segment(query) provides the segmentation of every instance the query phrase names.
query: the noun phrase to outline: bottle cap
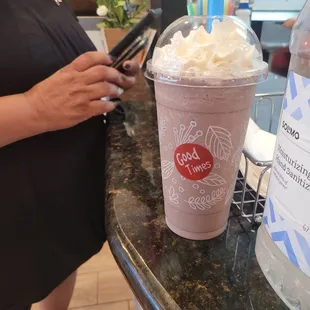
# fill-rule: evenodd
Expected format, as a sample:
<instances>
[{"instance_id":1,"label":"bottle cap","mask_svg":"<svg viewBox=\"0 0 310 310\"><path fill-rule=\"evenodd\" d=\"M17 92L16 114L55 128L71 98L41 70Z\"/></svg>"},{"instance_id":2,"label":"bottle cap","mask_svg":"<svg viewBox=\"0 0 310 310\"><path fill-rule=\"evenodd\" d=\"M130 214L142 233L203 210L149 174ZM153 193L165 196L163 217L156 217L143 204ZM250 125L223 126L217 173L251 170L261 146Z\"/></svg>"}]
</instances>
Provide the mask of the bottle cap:
<instances>
[{"instance_id":1,"label":"bottle cap","mask_svg":"<svg viewBox=\"0 0 310 310\"><path fill-rule=\"evenodd\" d=\"M240 0L239 7L239 9L250 9L249 2L249 0Z\"/></svg>"}]
</instances>

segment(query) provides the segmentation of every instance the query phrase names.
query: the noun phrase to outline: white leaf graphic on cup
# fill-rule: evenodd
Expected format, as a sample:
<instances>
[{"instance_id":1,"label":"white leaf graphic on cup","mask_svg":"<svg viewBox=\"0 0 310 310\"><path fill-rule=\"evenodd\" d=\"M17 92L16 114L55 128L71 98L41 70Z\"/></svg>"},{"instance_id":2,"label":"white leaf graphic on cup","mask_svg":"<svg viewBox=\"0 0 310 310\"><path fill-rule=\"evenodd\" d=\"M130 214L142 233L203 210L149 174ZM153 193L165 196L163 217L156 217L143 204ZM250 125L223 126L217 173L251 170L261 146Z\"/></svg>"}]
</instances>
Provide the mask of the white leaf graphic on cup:
<instances>
[{"instance_id":1,"label":"white leaf graphic on cup","mask_svg":"<svg viewBox=\"0 0 310 310\"><path fill-rule=\"evenodd\" d=\"M169 199L172 203L177 204L179 204L179 195L175 193L175 189L171 186L169 189L168 195L169 193Z\"/></svg>"},{"instance_id":2,"label":"white leaf graphic on cup","mask_svg":"<svg viewBox=\"0 0 310 310\"><path fill-rule=\"evenodd\" d=\"M226 180L222 177L219 175L215 173L210 173L207 177L199 181L197 181L208 186L223 186L221 185L226 184Z\"/></svg>"},{"instance_id":3,"label":"white leaf graphic on cup","mask_svg":"<svg viewBox=\"0 0 310 310\"><path fill-rule=\"evenodd\" d=\"M158 133L159 131L159 137L160 143L163 143L167 129L166 125L166 121L164 119L160 118L159 123L159 128Z\"/></svg>"},{"instance_id":4,"label":"white leaf graphic on cup","mask_svg":"<svg viewBox=\"0 0 310 310\"><path fill-rule=\"evenodd\" d=\"M215 126L210 126L207 133L205 138L205 142L206 146L214 157L219 158L217 159L228 161L229 158L231 153L232 147L231 134L225 129L221 127Z\"/></svg>"},{"instance_id":5,"label":"white leaf graphic on cup","mask_svg":"<svg viewBox=\"0 0 310 310\"><path fill-rule=\"evenodd\" d=\"M175 142L176 146L180 146L180 145L188 143L192 143L194 142L204 134L201 130L197 130L195 131L196 126L197 128L197 124L195 121L191 121L188 127L187 127L183 124L180 125L179 128L174 127L173 129L175 140Z\"/></svg>"},{"instance_id":6,"label":"white leaf graphic on cup","mask_svg":"<svg viewBox=\"0 0 310 310\"><path fill-rule=\"evenodd\" d=\"M220 188L220 189L212 191L211 195L209 195L201 197L191 197L186 201L190 206L192 209L197 210L197 209L202 210L211 209L215 204L219 202L224 198L225 194L225 190L224 188Z\"/></svg>"},{"instance_id":7,"label":"white leaf graphic on cup","mask_svg":"<svg viewBox=\"0 0 310 310\"><path fill-rule=\"evenodd\" d=\"M162 168L162 178L165 180L167 180L172 174L174 170L174 162L169 161L165 160L163 160L161 164Z\"/></svg>"}]
</instances>

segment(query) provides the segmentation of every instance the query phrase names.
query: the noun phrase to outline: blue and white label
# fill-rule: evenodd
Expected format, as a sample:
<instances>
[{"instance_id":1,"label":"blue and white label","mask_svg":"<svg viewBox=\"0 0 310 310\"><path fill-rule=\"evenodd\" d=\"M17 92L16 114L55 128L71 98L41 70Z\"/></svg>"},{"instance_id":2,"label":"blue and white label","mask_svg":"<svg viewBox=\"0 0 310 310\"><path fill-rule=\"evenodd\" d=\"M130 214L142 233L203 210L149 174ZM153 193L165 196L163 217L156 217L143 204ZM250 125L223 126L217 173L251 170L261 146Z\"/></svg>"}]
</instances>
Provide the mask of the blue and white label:
<instances>
[{"instance_id":1,"label":"blue and white label","mask_svg":"<svg viewBox=\"0 0 310 310\"><path fill-rule=\"evenodd\" d=\"M272 239L279 248L288 258L295 265L306 274L310 277L310 79L301 76L293 72L289 73L286 95L284 99L282 116L281 118L271 176L269 186L264 215L264 224Z\"/></svg>"}]
</instances>

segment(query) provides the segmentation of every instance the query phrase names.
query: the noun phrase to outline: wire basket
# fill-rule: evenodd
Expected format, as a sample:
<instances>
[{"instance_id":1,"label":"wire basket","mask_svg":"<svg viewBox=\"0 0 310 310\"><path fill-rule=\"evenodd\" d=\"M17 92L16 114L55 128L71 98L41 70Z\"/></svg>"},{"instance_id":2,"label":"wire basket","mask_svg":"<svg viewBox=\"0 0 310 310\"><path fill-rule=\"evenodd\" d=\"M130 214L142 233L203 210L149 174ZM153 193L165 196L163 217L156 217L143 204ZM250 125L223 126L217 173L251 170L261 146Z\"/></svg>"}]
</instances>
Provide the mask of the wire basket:
<instances>
[{"instance_id":1,"label":"wire basket","mask_svg":"<svg viewBox=\"0 0 310 310\"><path fill-rule=\"evenodd\" d=\"M240 216L245 218L252 223L261 223L262 220L265 202L265 198L261 194L261 187L263 178L267 171L271 169L272 161L261 161L245 150L244 149L243 154L245 161L245 165L244 176L240 171L237 178L236 186L233 198L233 206L237 208ZM258 94L255 96L254 115L254 120L257 124L260 108L263 104L269 106L270 110L270 116L268 128L270 133L275 119L275 103L274 99L277 97L283 97L284 93L282 92L278 92L276 93L268 93ZM247 183L249 167L250 162L256 166L261 168L262 170L258 178L258 183L257 188L251 188Z\"/></svg>"}]
</instances>

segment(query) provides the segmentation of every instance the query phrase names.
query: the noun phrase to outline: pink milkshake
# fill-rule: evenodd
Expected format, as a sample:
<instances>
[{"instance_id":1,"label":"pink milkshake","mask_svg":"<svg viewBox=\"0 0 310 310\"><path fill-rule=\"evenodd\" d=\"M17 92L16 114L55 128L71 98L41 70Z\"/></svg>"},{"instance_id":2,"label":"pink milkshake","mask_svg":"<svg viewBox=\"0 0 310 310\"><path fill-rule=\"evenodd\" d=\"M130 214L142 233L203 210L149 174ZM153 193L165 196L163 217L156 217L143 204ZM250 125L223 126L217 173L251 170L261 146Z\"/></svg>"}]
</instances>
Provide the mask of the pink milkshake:
<instances>
[{"instance_id":1,"label":"pink milkshake","mask_svg":"<svg viewBox=\"0 0 310 310\"><path fill-rule=\"evenodd\" d=\"M210 239L219 235L226 229L228 216L252 104L254 100L256 84L264 80L267 74L267 65L262 60L262 54L258 40L253 31L237 19L232 17L225 17L222 22L214 20L212 33L208 34L205 29L205 17L183 17L168 27L160 39L155 50L153 59L148 63L147 77L154 78L157 106L163 187L166 219L167 224L171 230L180 236L190 239L199 240Z\"/></svg>"}]
</instances>

